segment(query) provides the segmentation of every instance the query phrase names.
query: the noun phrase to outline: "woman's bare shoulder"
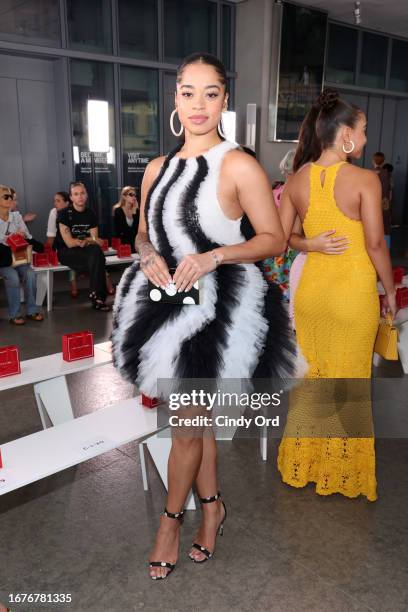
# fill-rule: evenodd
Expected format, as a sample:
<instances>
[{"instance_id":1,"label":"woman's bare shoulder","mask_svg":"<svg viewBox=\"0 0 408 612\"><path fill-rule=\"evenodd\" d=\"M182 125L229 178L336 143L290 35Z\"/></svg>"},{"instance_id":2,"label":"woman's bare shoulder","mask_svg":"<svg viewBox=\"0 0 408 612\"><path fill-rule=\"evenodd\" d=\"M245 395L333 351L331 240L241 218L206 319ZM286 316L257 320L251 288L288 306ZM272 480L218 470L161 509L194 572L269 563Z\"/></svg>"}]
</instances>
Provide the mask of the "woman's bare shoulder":
<instances>
[{"instance_id":1,"label":"woman's bare shoulder","mask_svg":"<svg viewBox=\"0 0 408 612\"><path fill-rule=\"evenodd\" d=\"M147 165L144 173L148 173L149 175L154 174L159 172L166 158L166 156L160 156L151 160Z\"/></svg>"},{"instance_id":2,"label":"woman's bare shoulder","mask_svg":"<svg viewBox=\"0 0 408 612\"><path fill-rule=\"evenodd\" d=\"M154 182L160 172L161 169L166 158L165 156L161 156L151 160L147 165L144 173L143 180L144 184L148 186Z\"/></svg>"},{"instance_id":3,"label":"woman's bare shoulder","mask_svg":"<svg viewBox=\"0 0 408 612\"><path fill-rule=\"evenodd\" d=\"M244 180L255 176L266 176L265 171L259 162L254 157L242 150L236 148L227 152L224 157L222 164L222 173L233 176L236 180L240 179Z\"/></svg>"},{"instance_id":4,"label":"woman's bare shoulder","mask_svg":"<svg viewBox=\"0 0 408 612\"><path fill-rule=\"evenodd\" d=\"M373 170L359 167L350 163L347 163L342 166L341 170L344 177L353 180L367 184L372 186L380 184L380 181L378 176Z\"/></svg>"}]
</instances>

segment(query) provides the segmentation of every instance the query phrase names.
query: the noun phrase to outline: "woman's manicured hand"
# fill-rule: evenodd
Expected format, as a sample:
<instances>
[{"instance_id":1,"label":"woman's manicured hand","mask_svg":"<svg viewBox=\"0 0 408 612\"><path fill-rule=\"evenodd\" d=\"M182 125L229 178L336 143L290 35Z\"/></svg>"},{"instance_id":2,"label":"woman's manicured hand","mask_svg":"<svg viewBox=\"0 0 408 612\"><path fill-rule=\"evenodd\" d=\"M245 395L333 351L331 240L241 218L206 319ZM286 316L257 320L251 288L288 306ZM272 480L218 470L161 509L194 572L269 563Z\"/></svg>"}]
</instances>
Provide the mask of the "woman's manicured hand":
<instances>
[{"instance_id":1,"label":"woman's manicured hand","mask_svg":"<svg viewBox=\"0 0 408 612\"><path fill-rule=\"evenodd\" d=\"M309 239L308 251L319 252L326 254L336 255L344 253L347 249L349 245L348 238L345 236L333 237L337 230L331 230L322 233Z\"/></svg>"},{"instance_id":2,"label":"woman's manicured hand","mask_svg":"<svg viewBox=\"0 0 408 612\"><path fill-rule=\"evenodd\" d=\"M173 279L177 287L178 291L189 291L197 280L206 274L214 270L217 266L216 260L211 252L207 252L202 254L192 254L185 256L178 266L174 274Z\"/></svg>"},{"instance_id":3,"label":"woman's manicured hand","mask_svg":"<svg viewBox=\"0 0 408 612\"><path fill-rule=\"evenodd\" d=\"M167 284L171 282L171 277L166 262L163 257L160 256L150 244L146 243L140 250L140 267L148 280L158 287L164 288Z\"/></svg>"}]
</instances>

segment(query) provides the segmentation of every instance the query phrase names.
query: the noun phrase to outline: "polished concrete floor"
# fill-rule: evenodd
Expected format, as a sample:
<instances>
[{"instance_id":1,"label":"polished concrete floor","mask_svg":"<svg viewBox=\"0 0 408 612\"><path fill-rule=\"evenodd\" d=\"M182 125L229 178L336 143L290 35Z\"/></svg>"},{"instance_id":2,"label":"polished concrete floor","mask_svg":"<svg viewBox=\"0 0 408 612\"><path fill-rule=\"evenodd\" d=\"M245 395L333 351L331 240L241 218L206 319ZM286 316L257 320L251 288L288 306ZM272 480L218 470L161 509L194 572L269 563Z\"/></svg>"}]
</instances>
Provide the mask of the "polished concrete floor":
<instances>
[{"instance_id":1,"label":"polished concrete floor","mask_svg":"<svg viewBox=\"0 0 408 612\"><path fill-rule=\"evenodd\" d=\"M199 521L200 513L188 512L182 530L181 555L177 569L167 581L153 582L148 578L145 564L165 501L165 491L152 463L148 465L151 490L143 492L137 444L131 444L14 492L0 497L0 602L7 603L9 593L72 593L71 605L42 605L43 610L131 612L138 610L180 612L218 611L337 612L402 612L408 610L408 439L376 440L379 501L371 504L363 499L348 500L339 495L318 497L310 486L297 491L281 483L276 467L277 440L270 440L268 461L262 462L255 438L219 442L219 473L228 513L224 537L218 539L215 559L200 566L190 562L185 555ZM1 344L17 343L24 359L60 351L61 333L87 328L94 330L96 342L109 338L110 315L90 311L84 289L74 306L68 295L66 279L59 275L55 295L55 308L42 324L29 323L22 329L7 324L5 309L0 307ZM134 388L121 380L111 366L106 366L68 378L76 416L133 395ZM0 443L41 429L31 387L23 387L13 392L3 392L0 397ZM403 377L399 364L382 370L384 376ZM12 610L39 610L40 606L12 605Z\"/></svg>"}]
</instances>

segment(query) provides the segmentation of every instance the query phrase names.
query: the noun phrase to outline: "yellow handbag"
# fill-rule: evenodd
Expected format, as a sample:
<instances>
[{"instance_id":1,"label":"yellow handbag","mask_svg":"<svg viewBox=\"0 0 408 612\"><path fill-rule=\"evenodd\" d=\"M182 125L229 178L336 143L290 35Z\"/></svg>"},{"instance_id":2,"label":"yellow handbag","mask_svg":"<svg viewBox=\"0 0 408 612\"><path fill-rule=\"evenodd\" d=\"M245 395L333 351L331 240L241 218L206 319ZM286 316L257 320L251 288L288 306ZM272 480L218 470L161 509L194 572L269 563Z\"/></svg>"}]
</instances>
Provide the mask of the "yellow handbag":
<instances>
[{"instance_id":1,"label":"yellow handbag","mask_svg":"<svg viewBox=\"0 0 408 612\"><path fill-rule=\"evenodd\" d=\"M398 329L393 325L391 313L387 313L386 318L381 320L378 331L374 348L374 352L387 360L398 360Z\"/></svg>"}]
</instances>

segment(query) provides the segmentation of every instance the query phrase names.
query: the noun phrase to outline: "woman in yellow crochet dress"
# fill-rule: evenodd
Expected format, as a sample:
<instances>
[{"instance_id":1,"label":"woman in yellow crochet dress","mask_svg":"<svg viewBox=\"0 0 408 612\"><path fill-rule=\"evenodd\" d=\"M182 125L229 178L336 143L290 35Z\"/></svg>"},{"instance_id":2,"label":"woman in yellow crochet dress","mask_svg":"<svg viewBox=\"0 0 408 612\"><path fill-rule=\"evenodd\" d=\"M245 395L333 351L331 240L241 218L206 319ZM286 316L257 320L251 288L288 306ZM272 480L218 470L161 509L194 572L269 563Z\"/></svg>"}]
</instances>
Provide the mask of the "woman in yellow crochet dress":
<instances>
[{"instance_id":1,"label":"woman in yellow crochet dress","mask_svg":"<svg viewBox=\"0 0 408 612\"><path fill-rule=\"evenodd\" d=\"M333 254L309 251L295 297L295 321L298 345L308 367L306 378L291 394L287 426L279 449L278 468L284 482L295 487L302 487L311 482L316 483L316 493L323 495L340 493L348 497L366 496L371 502L376 499L375 455L370 396L370 383L373 348L379 322L379 301L376 288L377 272L388 296L384 307L394 315L397 309L390 257L384 240L381 204L381 186L377 176L372 172L347 163L347 157L359 158L366 143L366 117L360 109L339 98L335 90L327 89L319 97L302 124L299 143L294 162L295 173L288 181L282 198L281 221L291 245L298 250L307 250L307 241L316 235L332 230ZM302 222L304 237L292 233L297 216ZM317 383L314 379L329 379Z\"/></svg>"}]
</instances>

